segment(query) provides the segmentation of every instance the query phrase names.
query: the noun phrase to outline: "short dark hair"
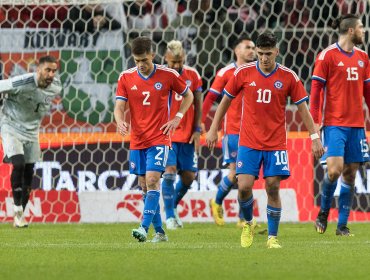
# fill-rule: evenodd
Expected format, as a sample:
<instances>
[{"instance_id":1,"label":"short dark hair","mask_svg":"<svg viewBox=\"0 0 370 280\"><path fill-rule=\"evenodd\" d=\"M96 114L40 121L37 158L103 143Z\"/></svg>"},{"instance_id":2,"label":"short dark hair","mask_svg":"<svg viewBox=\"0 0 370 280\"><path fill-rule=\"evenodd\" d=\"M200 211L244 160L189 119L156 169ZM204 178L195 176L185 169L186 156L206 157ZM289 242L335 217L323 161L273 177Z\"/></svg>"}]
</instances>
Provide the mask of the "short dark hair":
<instances>
[{"instance_id":1,"label":"short dark hair","mask_svg":"<svg viewBox=\"0 0 370 280\"><path fill-rule=\"evenodd\" d=\"M142 37L138 37L133 40L131 44L131 49L133 54L136 55L141 55L147 53L151 53L153 48L152 47L152 41L150 38L143 36Z\"/></svg>"},{"instance_id":2,"label":"short dark hair","mask_svg":"<svg viewBox=\"0 0 370 280\"><path fill-rule=\"evenodd\" d=\"M256 47L261 48L272 48L276 47L277 43L277 38L273 33L269 32L265 32L261 34L260 34L257 39L256 42Z\"/></svg>"},{"instance_id":3,"label":"short dark hair","mask_svg":"<svg viewBox=\"0 0 370 280\"><path fill-rule=\"evenodd\" d=\"M52 56L48 55L46 56L44 56L40 57L39 62L38 64L41 65L45 63L56 63L58 62L56 58Z\"/></svg>"},{"instance_id":4,"label":"short dark hair","mask_svg":"<svg viewBox=\"0 0 370 280\"><path fill-rule=\"evenodd\" d=\"M246 41L252 41L252 40L249 36L245 35L242 35L236 39L233 43L232 45L232 49L235 50L235 49L241 42Z\"/></svg>"},{"instance_id":5,"label":"short dark hair","mask_svg":"<svg viewBox=\"0 0 370 280\"><path fill-rule=\"evenodd\" d=\"M241 42L246 41L252 41L252 39L248 36L245 34L244 34L240 36L232 43L232 48L234 52L233 54L233 58L236 62L237 58L235 54L235 50L236 48Z\"/></svg>"},{"instance_id":6,"label":"short dark hair","mask_svg":"<svg viewBox=\"0 0 370 280\"><path fill-rule=\"evenodd\" d=\"M360 19L357 15L353 14L346 14L348 15L341 16L341 17L334 20L331 25L333 29L337 29L338 27L338 33L342 35L347 33L349 28L355 28L358 20Z\"/></svg>"}]
</instances>

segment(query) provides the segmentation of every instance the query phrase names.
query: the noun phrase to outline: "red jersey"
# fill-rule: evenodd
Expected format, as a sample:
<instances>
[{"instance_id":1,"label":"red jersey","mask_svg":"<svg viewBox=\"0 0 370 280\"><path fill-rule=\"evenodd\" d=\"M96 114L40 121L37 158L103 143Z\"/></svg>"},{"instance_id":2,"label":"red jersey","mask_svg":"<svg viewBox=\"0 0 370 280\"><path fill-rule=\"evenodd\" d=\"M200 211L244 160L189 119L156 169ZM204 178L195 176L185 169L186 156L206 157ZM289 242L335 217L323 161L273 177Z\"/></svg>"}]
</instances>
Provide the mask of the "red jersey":
<instances>
[{"instance_id":1,"label":"red jersey","mask_svg":"<svg viewBox=\"0 0 370 280\"><path fill-rule=\"evenodd\" d=\"M233 99L233 100L225 116L223 125L225 134L239 134L240 130L240 124L242 109L242 94ZM217 95L221 95L225 86L233 75L237 67L236 63L232 63L227 66L219 70L213 82L209 91Z\"/></svg>"},{"instance_id":2,"label":"red jersey","mask_svg":"<svg viewBox=\"0 0 370 280\"><path fill-rule=\"evenodd\" d=\"M118 82L116 95L116 99L127 101L129 105L131 116L131 132L130 149L143 149L157 145L166 145L170 146L170 138L159 129L169 120L169 102L170 92L174 91L181 95L186 94L188 87L176 71L160 65L155 64L153 72L146 78L139 73L136 67L132 68L121 73Z\"/></svg>"},{"instance_id":3,"label":"red jersey","mask_svg":"<svg viewBox=\"0 0 370 280\"><path fill-rule=\"evenodd\" d=\"M270 74L266 75L258 68L258 62L254 62L243 65L237 69L225 88L225 94L231 98L233 98L239 95L243 95L242 106L242 116L239 143L240 145L259 150L286 150L286 131L285 110L287 97L290 96L292 101L297 105L307 100L308 97L303 85L295 72L277 63L275 68Z\"/></svg>"},{"instance_id":4,"label":"red jersey","mask_svg":"<svg viewBox=\"0 0 370 280\"><path fill-rule=\"evenodd\" d=\"M191 105L185 114L175 132L171 137L173 142L188 143L190 140L194 127L194 105ZM200 76L196 69L184 65L181 72L180 76L186 83L192 92L202 91L202 81ZM183 99L183 97L177 93L173 93L171 100L171 107L170 112L171 119L175 117L176 113L178 112Z\"/></svg>"},{"instance_id":5,"label":"red jersey","mask_svg":"<svg viewBox=\"0 0 370 280\"><path fill-rule=\"evenodd\" d=\"M316 60L312 79L325 83L325 87L322 92L323 96L322 115L323 125L328 126L364 127L363 100L364 82L370 82L370 78L369 59L367 53L356 47L355 47L351 54L341 49L337 43L335 43L327 48L319 54Z\"/></svg>"}]
</instances>

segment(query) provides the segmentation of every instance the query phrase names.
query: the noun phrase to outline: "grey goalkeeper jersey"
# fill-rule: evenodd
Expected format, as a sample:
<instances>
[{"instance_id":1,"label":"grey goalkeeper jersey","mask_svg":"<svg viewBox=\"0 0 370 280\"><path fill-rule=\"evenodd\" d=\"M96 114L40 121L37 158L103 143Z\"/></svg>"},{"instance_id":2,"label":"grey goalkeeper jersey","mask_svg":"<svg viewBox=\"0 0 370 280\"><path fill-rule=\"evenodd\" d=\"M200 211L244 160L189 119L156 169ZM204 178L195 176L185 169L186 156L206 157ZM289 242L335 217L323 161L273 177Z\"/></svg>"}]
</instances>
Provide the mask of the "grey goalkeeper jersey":
<instances>
[{"instance_id":1,"label":"grey goalkeeper jersey","mask_svg":"<svg viewBox=\"0 0 370 280\"><path fill-rule=\"evenodd\" d=\"M5 80L0 80L0 93L7 93L7 97L4 101L2 111L3 115L1 121L1 126L7 126L7 131L12 130L16 133L22 135L26 139L32 141L38 141L39 129L42 118L49 112L52 100L61 93L62 87L59 79L55 77L53 83L46 88L38 88L37 86L36 73L28 73Z\"/></svg>"}]
</instances>

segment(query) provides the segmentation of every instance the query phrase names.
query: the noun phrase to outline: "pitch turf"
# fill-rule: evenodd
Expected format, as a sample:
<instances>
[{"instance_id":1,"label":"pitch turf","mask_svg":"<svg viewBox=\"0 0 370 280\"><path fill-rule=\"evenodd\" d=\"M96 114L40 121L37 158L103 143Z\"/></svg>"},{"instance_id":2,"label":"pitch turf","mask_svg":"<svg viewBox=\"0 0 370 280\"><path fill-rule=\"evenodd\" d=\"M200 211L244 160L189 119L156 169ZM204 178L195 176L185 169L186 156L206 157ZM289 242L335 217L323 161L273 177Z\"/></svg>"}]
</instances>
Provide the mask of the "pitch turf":
<instances>
[{"instance_id":1,"label":"pitch turf","mask_svg":"<svg viewBox=\"0 0 370 280\"><path fill-rule=\"evenodd\" d=\"M312 224L281 224L279 238L283 247L282 249L266 249L266 235L257 234L251 249L240 248L240 236L241 230L236 228L234 223L221 227L210 224L185 224L185 229L168 232L170 242L158 244L136 242L131 236L131 230L138 224L33 224L27 229L13 229L10 224L0 224L0 279L115 279L171 279L175 280L182 279L230 279L369 279L370 241L370 223L349 225L356 237L335 237L335 224L329 224L328 231L322 236L315 232ZM262 225L261 231L267 226Z\"/></svg>"}]
</instances>

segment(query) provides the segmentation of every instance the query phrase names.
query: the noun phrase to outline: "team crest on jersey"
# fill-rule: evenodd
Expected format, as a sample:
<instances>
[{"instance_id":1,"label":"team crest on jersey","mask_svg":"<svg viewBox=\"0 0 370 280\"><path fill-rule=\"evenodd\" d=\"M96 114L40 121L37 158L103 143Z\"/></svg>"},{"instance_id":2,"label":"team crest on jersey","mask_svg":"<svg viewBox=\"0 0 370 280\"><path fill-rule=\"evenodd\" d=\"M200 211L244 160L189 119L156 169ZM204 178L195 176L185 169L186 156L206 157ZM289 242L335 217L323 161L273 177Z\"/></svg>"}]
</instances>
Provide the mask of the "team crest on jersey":
<instances>
[{"instance_id":1,"label":"team crest on jersey","mask_svg":"<svg viewBox=\"0 0 370 280\"><path fill-rule=\"evenodd\" d=\"M361 60L360 61L359 59L358 64L362 69L364 66L364 62Z\"/></svg>"},{"instance_id":2,"label":"team crest on jersey","mask_svg":"<svg viewBox=\"0 0 370 280\"><path fill-rule=\"evenodd\" d=\"M157 83L156 82L154 86L156 90L161 90L163 86L162 83L158 82Z\"/></svg>"},{"instance_id":3,"label":"team crest on jersey","mask_svg":"<svg viewBox=\"0 0 370 280\"><path fill-rule=\"evenodd\" d=\"M243 166L243 162L242 161L238 161L237 163L237 167L240 168Z\"/></svg>"},{"instance_id":4,"label":"team crest on jersey","mask_svg":"<svg viewBox=\"0 0 370 280\"><path fill-rule=\"evenodd\" d=\"M276 82L275 80L274 86L275 88L280 89L283 87L283 83L281 81L277 80Z\"/></svg>"},{"instance_id":5,"label":"team crest on jersey","mask_svg":"<svg viewBox=\"0 0 370 280\"><path fill-rule=\"evenodd\" d=\"M192 83L191 80L186 80L186 84L189 88L190 87Z\"/></svg>"}]
</instances>

